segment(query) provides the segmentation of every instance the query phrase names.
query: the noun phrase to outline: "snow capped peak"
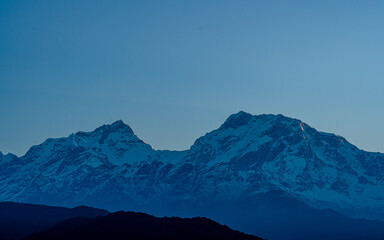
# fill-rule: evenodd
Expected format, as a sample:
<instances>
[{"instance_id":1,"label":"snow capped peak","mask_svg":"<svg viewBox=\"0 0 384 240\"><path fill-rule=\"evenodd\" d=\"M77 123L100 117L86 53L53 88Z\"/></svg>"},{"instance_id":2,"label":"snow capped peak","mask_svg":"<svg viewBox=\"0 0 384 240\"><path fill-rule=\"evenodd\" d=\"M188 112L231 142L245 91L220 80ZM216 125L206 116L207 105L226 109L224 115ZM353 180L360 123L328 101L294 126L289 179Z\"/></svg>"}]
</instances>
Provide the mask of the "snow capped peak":
<instances>
[{"instance_id":1,"label":"snow capped peak","mask_svg":"<svg viewBox=\"0 0 384 240\"><path fill-rule=\"evenodd\" d=\"M33 146L22 158L26 159L30 159L34 162L60 162L70 160L72 162L78 161L78 164L84 164L95 167L100 166L107 162L117 165L137 161L145 161L154 151L151 146L145 143L137 137L129 126L125 124L121 119L111 124L107 124L100 127L91 132L78 132L65 137L54 139L48 139L40 145Z\"/></svg>"},{"instance_id":2,"label":"snow capped peak","mask_svg":"<svg viewBox=\"0 0 384 240\"><path fill-rule=\"evenodd\" d=\"M238 112L238 113L230 115L228 118L220 128L221 129L226 129L231 128L235 129L243 125L245 125L251 120L253 116L250 114L243 111Z\"/></svg>"},{"instance_id":3,"label":"snow capped peak","mask_svg":"<svg viewBox=\"0 0 384 240\"><path fill-rule=\"evenodd\" d=\"M116 121L115 122L111 124L111 126L118 127L122 127L129 126L127 125L121 120L118 120Z\"/></svg>"},{"instance_id":4,"label":"snow capped peak","mask_svg":"<svg viewBox=\"0 0 384 240\"><path fill-rule=\"evenodd\" d=\"M248 125L250 126L255 124L258 125L262 122L264 123L268 122L271 124L279 124L299 126L299 123L302 121L292 118L290 118L280 114L275 115L273 114L268 114L254 115L247 113L243 111L240 111L240 112L230 115L224 123L219 129L221 130L228 129L236 129L240 127ZM309 125L304 124L307 126Z\"/></svg>"},{"instance_id":5,"label":"snow capped peak","mask_svg":"<svg viewBox=\"0 0 384 240\"><path fill-rule=\"evenodd\" d=\"M113 123L108 125L104 125L96 129L94 132L98 133L99 132L107 132L111 133L115 132L119 132L127 134L134 134L133 130L126 124L121 120L118 120Z\"/></svg>"}]
</instances>

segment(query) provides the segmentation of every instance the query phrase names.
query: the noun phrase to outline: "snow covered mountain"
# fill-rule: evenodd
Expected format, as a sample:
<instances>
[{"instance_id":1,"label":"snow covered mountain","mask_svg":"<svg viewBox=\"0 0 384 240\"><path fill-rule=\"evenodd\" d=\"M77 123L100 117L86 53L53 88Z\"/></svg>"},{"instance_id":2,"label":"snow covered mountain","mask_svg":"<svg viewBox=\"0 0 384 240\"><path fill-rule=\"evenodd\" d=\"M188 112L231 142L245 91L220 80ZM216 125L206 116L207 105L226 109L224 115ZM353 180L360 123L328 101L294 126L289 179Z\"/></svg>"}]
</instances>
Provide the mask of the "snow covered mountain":
<instances>
[{"instance_id":1,"label":"snow covered mountain","mask_svg":"<svg viewBox=\"0 0 384 240\"><path fill-rule=\"evenodd\" d=\"M290 118L280 115L265 115L253 116L243 111L229 117L225 123L218 129L213 131L198 139L189 151L185 158L177 164L176 171L182 170L182 174L171 176L176 179L189 178L176 186L182 188L190 182L189 196L199 201L203 195L212 200L231 202L235 199L248 199L255 195L272 191L279 191L293 198L301 201L315 208L330 208L349 216L384 220L384 154L378 153L371 153L360 150L342 137L332 134L319 132L299 120Z\"/></svg>"},{"instance_id":2,"label":"snow covered mountain","mask_svg":"<svg viewBox=\"0 0 384 240\"><path fill-rule=\"evenodd\" d=\"M93 132L79 132L66 138L50 139L39 145L33 147L22 157L0 154L0 201L14 201L71 207L83 204L113 210L127 210L142 211L154 214L176 214L183 213L187 215L211 213L216 216L214 212L218 207L251 209L260 197L270 193L278 193L285 198L294 199L316 209L332 209L348 216L372 219L384 220L384 154L361 151L341 137L333 134L319 132L299 120L279 115L252 115L242 111L229 117L221 127L196 140L192 147L186 151L158 151L138 138L129 127L121 121L99 127Z\"/></svg>"},{"instance_id":3,"label":"snow covered mountain","mask_svg":"<svg viewBox=\"0 0 384 240\"><path fill-rule=\"evenodd\" d=\"M68 138L50 139L39 145L34 146L20 159L13 155L0 156L0 201L10 200L14 201L52 205L75 206L83 204L101 206L110 209L133 209L140 210L141 198L146 198L156 192L167 191L157 187L172 167L174 162L183 158L186 152L156 151L137 137L130 128L120 120L110 125L104 125L89 133L83 132L72 134Z\"/></svg>"}]
</instances>

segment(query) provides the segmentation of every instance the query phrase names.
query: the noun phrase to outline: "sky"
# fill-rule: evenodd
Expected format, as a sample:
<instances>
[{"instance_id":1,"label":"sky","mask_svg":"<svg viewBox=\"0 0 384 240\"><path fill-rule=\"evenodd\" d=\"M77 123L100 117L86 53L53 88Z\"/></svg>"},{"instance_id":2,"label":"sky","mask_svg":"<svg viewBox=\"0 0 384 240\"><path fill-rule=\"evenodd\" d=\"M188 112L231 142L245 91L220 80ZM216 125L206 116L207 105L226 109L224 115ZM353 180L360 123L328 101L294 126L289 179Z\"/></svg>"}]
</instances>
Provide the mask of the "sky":
<instances>
[{"instance_id":1,"label":"sky","mask_svg":"<svg viewBox=\"0 0 384 240\"><path fill-rule=\"evenodd\" d=\"M384 66L384 1L225 1L146 1L86 1L50 1L0 0L0 151L21 156L33 145L39 144L48 138L62 137L78 131L91 131L100 126L121 119L132 128L136 135L157 149L181 150L189 148L197 138L219 127L229 115L241 110L254 114L273 113L300 119L318 130L341 135L360 148L369 151L384 152Z\"/></svg>"}]
</instances>

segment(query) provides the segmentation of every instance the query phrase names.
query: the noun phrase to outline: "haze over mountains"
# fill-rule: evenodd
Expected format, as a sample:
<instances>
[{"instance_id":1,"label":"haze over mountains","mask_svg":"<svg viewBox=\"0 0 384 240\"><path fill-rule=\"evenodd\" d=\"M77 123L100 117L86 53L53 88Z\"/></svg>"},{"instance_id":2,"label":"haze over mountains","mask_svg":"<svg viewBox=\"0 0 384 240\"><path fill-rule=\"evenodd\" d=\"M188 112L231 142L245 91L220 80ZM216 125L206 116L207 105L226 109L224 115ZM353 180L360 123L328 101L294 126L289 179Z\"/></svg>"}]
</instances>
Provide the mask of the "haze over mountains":
<instances>
[{"instance_id":1,"label":"haze over mountains","mask_svg":"<svg viewBox=\"0 0 384 240\"><path fill-rule=\"evenodd\" d=\"M39 205L25 204L9 202L0 203L0 240L16 240L53 227L63 221L77 217L92 218L109 214L108 211L83 206L70 209L62 207L55 207Z\"/></svg>"},{"instance_id":2,"label":"haze over mountains","mask_svg":"<svg viewBox=\"0 0 384 240\"><path fill-rule=\"evenodd\" d=\"M242 233L231 229L206 218L194 218L186 219L174 217L170 218L157 218L143 213L123 212L110 213L104 210L81 206L72 209L61 207L4 202L0 204L0 240L7 240L30 239L73 239L89 240L102 239L139 239L143 240L164 239L229 239L260 240L260 238Z\"/></svg>"},{"instance_id":3,"label":"haze over mountains","mask_svg":"<svg viewBox=\"0 0 384 240\"><path fill-rule=\"evenodd\" d=\"M316 216L322 224L326 224L327 219L337 215L341 222L355 221L346 217L384 220L384 154L361 151L342 137L336 135L317 131L301 121L280 115L253 115L242 112L230 116L219 128L197 139L188 151L163 151L155 150L136 136L130 127L120 121L99 127L94 132L79 132L66 138L48 139L43 143L33 147L23 156L19 158L11 154L0 156L0 201L13 201L73 207L79 205L87 205L112 210L140 211L158 215L206 216L244 231L278 237L274 235L273 221L289 224L292 209L300 209L305 217L296 216L298 223L307 221L305 216ZM275 209L280 209L279 216L267 218L277 213ZM358 226L357 222L353 222L350 226ZM293 229L287 228L285 234Z\"/></svg>"}]
</instances>

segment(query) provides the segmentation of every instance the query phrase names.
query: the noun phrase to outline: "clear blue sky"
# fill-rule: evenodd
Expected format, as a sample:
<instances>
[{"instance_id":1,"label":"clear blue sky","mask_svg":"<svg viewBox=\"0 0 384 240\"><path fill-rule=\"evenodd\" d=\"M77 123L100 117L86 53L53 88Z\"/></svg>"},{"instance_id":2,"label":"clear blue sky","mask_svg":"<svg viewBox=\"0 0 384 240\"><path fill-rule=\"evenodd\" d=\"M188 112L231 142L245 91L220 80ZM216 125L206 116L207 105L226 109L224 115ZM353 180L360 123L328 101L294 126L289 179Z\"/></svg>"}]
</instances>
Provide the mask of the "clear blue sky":
<instances>
[{"instance_id":1,"label":"clear blue sky","mask_svg":"<svg viewBox=\"0 0 384 240\"><path fill-rule=\"evenodd\" d=\"M61 137L80 130L89 131L103 124L121 119L131 126L137 135L157 149L186 150L200 136L218 127L230 114L243 110L252 114L279 113L300 119L319 130L342 135L361 149L384 152L384 13L384 1L165 1L39 1L0 1L0 150L4 153L11 152L22 156L31 145L38 144L50 137Z\"/></svg>"}]
</instances>

